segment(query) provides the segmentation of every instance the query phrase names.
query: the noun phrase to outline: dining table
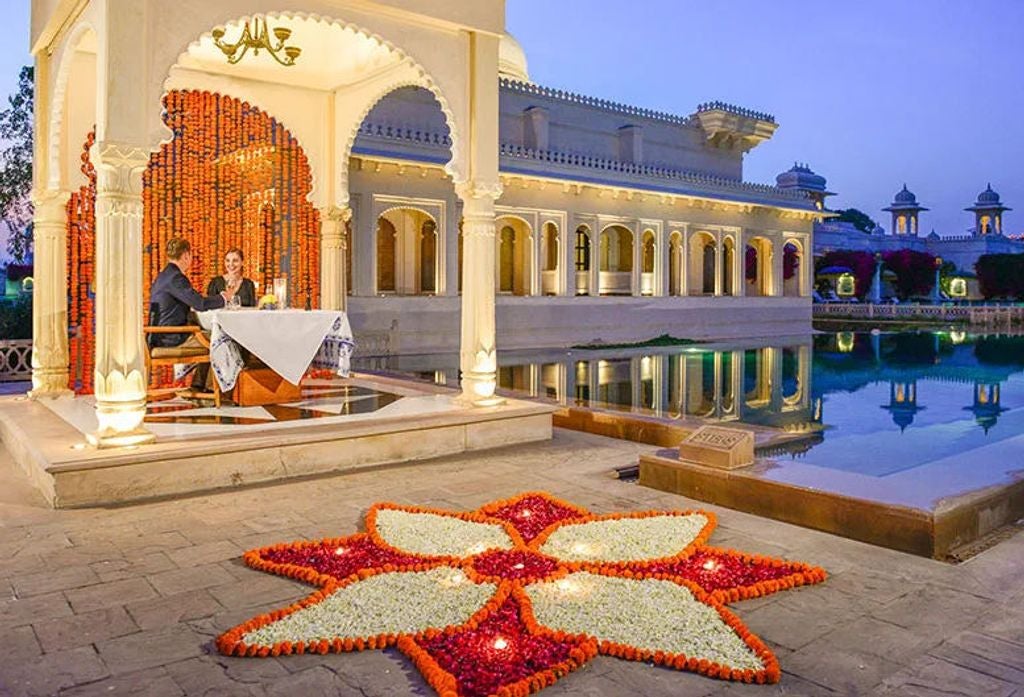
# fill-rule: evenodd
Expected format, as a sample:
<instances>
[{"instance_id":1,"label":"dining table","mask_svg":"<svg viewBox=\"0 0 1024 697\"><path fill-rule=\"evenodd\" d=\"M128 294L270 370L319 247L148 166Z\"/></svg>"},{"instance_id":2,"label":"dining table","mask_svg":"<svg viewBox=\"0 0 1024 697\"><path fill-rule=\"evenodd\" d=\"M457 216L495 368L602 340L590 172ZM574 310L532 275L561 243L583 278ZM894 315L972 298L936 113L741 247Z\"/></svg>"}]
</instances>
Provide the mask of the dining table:
<instances>
[{"instance_id":1,"label":"dining table","mask_svg":"<svg viewBox=\"0 0 1024 697\"><path fill-rule=\"evenodd\" d=\"M244 308L240 309L220 309L196 313L201 327L210 331L210 351L211 367L222 392L232 391L245 364L241 349L245 349L289 383L297 386L309 367L329 370L342 377L349 377L350 359L355 346L348 318L343 311L329 310L266 309Z\"/></svg>"}]
</instances>

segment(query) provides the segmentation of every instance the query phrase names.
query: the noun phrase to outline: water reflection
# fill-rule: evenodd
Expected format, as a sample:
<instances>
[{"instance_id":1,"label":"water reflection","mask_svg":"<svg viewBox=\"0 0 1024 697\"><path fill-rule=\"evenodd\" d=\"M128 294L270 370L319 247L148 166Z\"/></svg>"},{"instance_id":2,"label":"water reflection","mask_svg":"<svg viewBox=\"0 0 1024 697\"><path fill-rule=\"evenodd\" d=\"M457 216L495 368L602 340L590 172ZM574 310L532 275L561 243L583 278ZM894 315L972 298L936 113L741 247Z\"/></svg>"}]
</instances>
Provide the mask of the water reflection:
<instances>
[{"instance_id":1,"label":"water reflection","mask_svg":"<svg viewBox=\"0 0 1024 697\"><path fill-rule=\"evenodd\" d=\"M872 334L844 332L818 335L773 346L693 346L651 350L602 351L558 350L499 354L498 383L502 390L566 405L637 412L671 420L693 417L722 422L739 421L799 432L816 432L825 424L852 431L854 422L901 434L920 424L924 410L932 409L926 423L973 421L986 434L999 424L1000 417L1008 410L1001 386L1014 377L1013 399L1024 402L1024 338L976 337L957 332ZM402 356L355 361L355 368L413 373L441 384L457 385L456 356ZM878 422L879 408L888 414L886 422Z\"/></svg>"}]
</instances>

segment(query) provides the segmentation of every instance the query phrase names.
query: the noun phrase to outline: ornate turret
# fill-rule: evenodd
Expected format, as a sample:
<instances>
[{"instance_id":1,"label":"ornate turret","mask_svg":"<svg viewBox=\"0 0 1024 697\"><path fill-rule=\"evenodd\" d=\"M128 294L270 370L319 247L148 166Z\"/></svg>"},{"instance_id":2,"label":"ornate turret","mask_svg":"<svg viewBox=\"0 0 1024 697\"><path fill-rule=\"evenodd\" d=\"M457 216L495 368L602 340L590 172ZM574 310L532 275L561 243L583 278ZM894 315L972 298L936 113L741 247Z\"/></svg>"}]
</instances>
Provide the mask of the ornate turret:
<instances>
[{"instance_id":1,"label":"ornate turret","mask_svg":"<svg viewBox=\"0 0 1024 697\"><path fill-rule=\"evenodd\" d=\"M1002 204L999 194L992 189L989 183L986 189L979 194L974 205L964 210L974 212L976 217L976 224L974 230L974 236L993 235L1002 235L1002 213L1011 209Z\"/></svg>"},{"instance_id":2,"label":"ornate turret","mask_svg":"<svg viewBox=\"0 0 1024 697\"><path fill-rule=\"evenodd\" d=\"M895 195L893 203L888 207L881 210L892 213L892 234L918 236L918 217L920 212L929 210L917 202L916 196L910 191L904 182L903 188Z\"/></svg>"},{"instance_id":3,"label":"ornate turret","mask_svg":"<svg viewBox=\"0 0 1024 697\"><path fill-rule=\"evenodd\" d=\"M826 178L813 172L806 163L794 163L792 168L776 176L777 188L784 189L802 191L814 202L819 210L824 210L825 197L835 195L834 193L826 190Z\"/></svg>"}]
</instances>

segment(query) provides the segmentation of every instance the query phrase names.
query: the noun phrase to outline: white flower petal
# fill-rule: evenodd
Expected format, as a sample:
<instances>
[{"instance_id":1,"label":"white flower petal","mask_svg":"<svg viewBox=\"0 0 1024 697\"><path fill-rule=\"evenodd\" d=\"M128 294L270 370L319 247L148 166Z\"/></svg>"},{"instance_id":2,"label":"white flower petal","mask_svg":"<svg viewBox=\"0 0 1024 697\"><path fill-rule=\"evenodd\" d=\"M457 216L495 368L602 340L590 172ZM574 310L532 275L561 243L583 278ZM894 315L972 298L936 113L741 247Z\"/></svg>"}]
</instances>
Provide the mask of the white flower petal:
<instances>
[{"instance_id":1,"label":"white flower petal","mask_svg":"<svg viewBox=\"0 0 1024 697\"><path fill-rule=\"evenodd\" d=\"M635 580L578 572L558 580L530 585L525 589L532 602L534 615L538 623L552 629L593 636L600 641L608 641L650 651L663 651L711 661L734 668L760 670L765 667L762 661L722 619L716 609L695 599L687 588L671 582L651 579Z\"/></svg>"},{"instance_id":2,"label":"white flower petal","mask_svg":"<svg viewBox=\"0 0 1024 697\"><path fill-rule=\"evenodd\" d=\"M492 548L511 549L514 545L504 528L497 524L466 521L455 517L426 513L381 508L376 511L376 529L381 538L389 545L407 553L437 556L468 557Z\"/></svg>"},{"instance_id":3,"label":"white flower petal","mask_svg":"<svg viewBox=\"0 0 1024 697\"><path fill-rule=\"evenodd\" d=\"M700 532L709 522L706 516L697 513L685 515L662 515L639 518L620 518L563 525L554 531L538 551L568 561L588 561L611 562L640 561L672 556L680 552L695 539Z\"/></svg>"},{"instance_id":4,"label":"white flower petal","mask_svg":"<svg viewBox=\"0 0 1024 697\"><path fill-rule=\"evenodd\" d=\"M340 588L322 601L243 635L242 640L245 644L270 647L281 642L312 641L367 637L392 633L413 633L429 629L462 624L487 603L497 590L495 584L478 584L468 581L460 570L447 567L440 567L428 571L383 573Z\"/></svg>"}]
</instances>

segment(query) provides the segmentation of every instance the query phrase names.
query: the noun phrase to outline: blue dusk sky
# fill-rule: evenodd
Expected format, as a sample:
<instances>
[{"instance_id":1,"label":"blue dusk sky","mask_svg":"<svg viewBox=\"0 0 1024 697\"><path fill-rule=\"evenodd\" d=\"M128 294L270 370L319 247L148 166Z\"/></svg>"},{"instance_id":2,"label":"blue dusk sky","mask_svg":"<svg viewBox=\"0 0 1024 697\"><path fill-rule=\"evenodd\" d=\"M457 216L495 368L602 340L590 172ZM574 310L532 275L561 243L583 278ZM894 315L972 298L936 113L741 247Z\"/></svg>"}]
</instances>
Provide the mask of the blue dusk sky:
<instances>
[{"instance_id":1,"label":"blue dusk sky","mask_svg":"<svg viewBox=\"0 0 1024 697\"><path fill-rule=\"evenodd\" d=\"M890 215L881 211L905 182L929 211L921 215L921 231L963 235L974 217L963 211L989 183L1014 210L1006 215L1005 230L1013 234L1024 233L1024 128L1024 3L1020 0L778 0L772 3L750 0L640 0L631 3L600 0L507 0L507 27L525 48L532 80L540 84L668 112L689 115L700 102L719 100L774 114L779 125L775 137L746 156L744 179L766 183L799 160L828 178L830 208L859 207L889 230Z\"/></svg>"},{"instance_id":2,"label":"blue dusk sky","mask_svg":"<svg viewBox=\"0 0 1024 697\"><path fill-rule=\"evenodd\" d=\"M604 0L507 0L508 27L526 50L532 79L540 84L678 114L690 114L699 102L719 100L774 114L780 126L774 138L748 154L744 179L772 183L775 175L800 160L828 178L832 207L858 207L889 228L888 215L881 212L904 181L930 211L922 215L922 230L961 235L973 222L963 210L990 181L1013 211L1006 215L1006 231L1024 234L1024 128L1024 0L862 0L843 2L724 0L716 2L685 0L642 0L632 3ZM0 33L0 96L15 89L19 67L28 62L29 0L0 0L5 11Z\"/></svg>"}]
</instances>

